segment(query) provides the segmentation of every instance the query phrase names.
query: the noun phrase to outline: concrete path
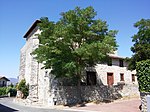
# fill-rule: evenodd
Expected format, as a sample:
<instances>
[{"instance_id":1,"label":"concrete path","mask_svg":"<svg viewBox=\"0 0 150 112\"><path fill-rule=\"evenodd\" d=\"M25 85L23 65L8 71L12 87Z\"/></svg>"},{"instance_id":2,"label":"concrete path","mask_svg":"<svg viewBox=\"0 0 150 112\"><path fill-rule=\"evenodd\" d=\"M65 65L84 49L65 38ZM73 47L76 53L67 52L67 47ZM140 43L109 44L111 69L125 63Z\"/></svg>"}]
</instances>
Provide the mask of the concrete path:
<instances>
[{"instance_id":1,"label":"concrete path","mask_svg":"<svg viewBox=\"0 0 150 112\"><path fill-rule=\"evenodd\" d=\"M67 108L66 110L74 111L91 112L140 112L139 108L140 102L140 100L138 99L130 99L128 100L121 100L110 103L94 104L87 104L86 106L82 107L75 107Z\"/></svg>"}]
</instances>

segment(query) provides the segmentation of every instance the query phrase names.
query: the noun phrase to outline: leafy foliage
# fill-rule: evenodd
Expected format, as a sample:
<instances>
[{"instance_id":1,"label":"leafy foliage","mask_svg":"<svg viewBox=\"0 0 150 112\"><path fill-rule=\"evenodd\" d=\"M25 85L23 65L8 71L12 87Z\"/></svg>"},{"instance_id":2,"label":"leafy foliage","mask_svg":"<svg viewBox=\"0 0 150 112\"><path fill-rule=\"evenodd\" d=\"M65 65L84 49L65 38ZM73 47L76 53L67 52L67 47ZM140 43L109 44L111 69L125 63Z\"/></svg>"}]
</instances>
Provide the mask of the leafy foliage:
<instances>
[{"instance_id":1,"label":"leafy foliage","mask_svg":"<svg viewBox=\"0 0 150 112\"><path fill-rule=\"evenodd\" d=\"M7 94L10 93L10 96L16 96L17 92L16 88L12 87L11 88L12 84L10 87L7 87L6 92Z\"/></svg>"},{"instance_id":2,"label":"leafy foliage","mask_svg":"<svg viewBox=\"0 0 150 112\"><path fill-rule=\"evenodd\" d=\"M10 94L10 96L16 96L17 91L16 88L14 88L10 86L8 87L0 87L0 96L8 95L9 92Z\"/></svg>"},{"instance_id":3,"label":"leafy foliage","mask_svg":"<svg viewBox=\"0 0 150 112\"><path fill-rule=\"evenodd\" d=\"M139 90L142 92L150 92L150 59L149 59L147 60L146 60L138 62L136 67L137 73L137 77L139 85Z\"/></svg>"},{"instance_id":4,"label":"leafy foliage","mask_svg":"<svg viewBox=\"0 0 150 112\"><path fill-rule=\"evenodd\" d=\"M139 90L142 92L150 92L150 19L141 19L141 20L135 23L134 26L139 29L138 30L137 34L135 34L132 38L132 40L134 43L133 47L131 47L131 51L134 53L132 57L129 60L129 69L133 70L136 69L137 73L137 77L139 85Z\"/></svg>"},{"instance_id":5,"label":"leafy foliage","mask_svg":"<svg viewBox=\"0 0 150 112\"><path fill-rule=\"evenodd\" d=\"M22 92L24 96L22 97L26 98L28 96L29 92L29 85L26 85L26 81L23 79L24 80L20 80L22 81L18 84L17 89L21 91Z\"/></svg>"},{"instance_id":6,"label":"leafy foliage","mask_svg":"<svg viewBox=\"0 0 150 112\"><path fill-rule=\"evenodd\" d=\"M132 48L131 46L131 50L134 54L131 58L130 60L129 58L129 69L133 70L136 69L136 62L142 61L143 60L150 59L150 19L141 19L141 20L135 23L134 26L134 27L138 28L138 30L137 34L135 34L132 38L132 42L134 42L134 44Z\"/></svg>"},{"instance_id":7,"label":"leafy foliage","mask_svg":"<svg viewBox=\"0 0 150 112\"><path fill-rule=\"evenodd\" d=\"M7 87L0 87L0 96L3 96L7 94L6 91Z\"/></svg>"},{"instance_id":8,"label":"leafy foliage","mask_svg":"<svg viewBox=\"0 0 150 112\"><path fill-rule=\"evenodd\" d=\"M86 68L84 67L94 66L98 63L100 63L106 60L107 58L108 53L113 53L117 48L115 37L115 36L117 32L116 30L108 30L108 26L105 21L103 21L99 19L94 19L96 15L96 13L92 7L88 7L84 9L79 9L81 8L77 7L73 10L70 10L66 12L61 13L61 17L59 21L55 23L51 21L48 20L48 18L41 18L41 23L39 23L39 27L42 32L38 35L39 41L39 46L33 53L38 61L39 62L44 64L46 69L47 68L52 68L52 73L58 77L76 77L80 79L81 77L81 72Z\"/></svg>"}]
</instances>

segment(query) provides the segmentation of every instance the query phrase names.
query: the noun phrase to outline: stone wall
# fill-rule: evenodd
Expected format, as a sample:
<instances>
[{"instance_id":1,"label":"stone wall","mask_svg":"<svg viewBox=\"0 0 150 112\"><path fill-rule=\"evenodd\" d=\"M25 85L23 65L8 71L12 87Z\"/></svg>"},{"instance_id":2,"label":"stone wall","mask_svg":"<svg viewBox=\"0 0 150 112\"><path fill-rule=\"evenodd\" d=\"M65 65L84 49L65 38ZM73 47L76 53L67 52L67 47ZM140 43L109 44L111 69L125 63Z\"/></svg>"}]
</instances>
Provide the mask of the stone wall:
<instances>
[{"instance_id":1,"label":"stone wall","mask_svg":"<svg viewBox=\"0 0 150 112\"><path fill-rule=\"evenodd\" d=\"M49 97L50 91L50 84L48 73L49 75L50 70L41 69L43 68L43 64L38 63L37 60L35 60L33 55L30 54L37 48L39 44L39 40L38 39L37 34L39 34L42 32L38 29L37 25L30 33L26 38L26 42L24 46L22 47L20 57L20 63L19 78L19 82L23 79L25 79L27 84L29 84L29 96L27 97L27 101L29 101L31 103L35 102L39 102L43 104L46 104ZM47 74L46 76L46 71L48 71Z\"/></svg>"},{"instance_id":2,"label":"stone wall","mask_svg":"<svg viewBox=\"0 0 150 112\"><path fill-rule=\"evenodd\" d=\"M138 87L136 85L118 85L111 87L110 87L103 85L97 85L95 86L81 86L81 99L79 99L80 97L77 86L59 86L57 90L55 92L55 96L57 99L57 104L61 104L66 105L74 104L81 100L82 101L89 102L93 101L97 102L110 102L114 100L126 97L128 97L130 98L134 96L139 96ZM121 87L123 86L123 88Z\"/></svg>"},{"instance_id":3,"label":"stone wall","mask_svg":"<svg viewBox=\"0 0 150 112\"><path fill-rule=\"evenodd\" d=\"M25 74L25 66L26 58L26 54L23 52L21 52L20 57L20 61L19 74L19 82L23 79L26 77L24 76Z\"/></svg>"},{"instance_id":4,"label":"stone wall","mask_svg":"<svg viewBox=\"0 0 150 112\"><path fill-rule=\"evenodd\" d=\"M147 100L146 99L147 95L150 95L150 93L140 92L141 102L141 110L142 108L141 112L147 112Z\"/></svg>"}]
</instances>

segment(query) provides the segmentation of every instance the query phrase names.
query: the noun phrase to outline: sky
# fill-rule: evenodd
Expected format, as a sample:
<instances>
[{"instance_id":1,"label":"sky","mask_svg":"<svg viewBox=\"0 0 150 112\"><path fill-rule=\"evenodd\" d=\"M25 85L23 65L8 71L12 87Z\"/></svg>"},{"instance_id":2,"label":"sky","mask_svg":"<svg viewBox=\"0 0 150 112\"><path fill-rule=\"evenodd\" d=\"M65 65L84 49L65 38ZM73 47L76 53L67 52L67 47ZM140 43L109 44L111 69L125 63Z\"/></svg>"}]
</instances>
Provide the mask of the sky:
<instances>
[{"instance_id":1,"label":"sky","mask_svg":"<svg viewBox=\"0 0 150 112\"><path fill-rule=\"evenodd\" d=\"M129 48L133 45L132 40L132 36L137 33L138 29L137 29L132 25L138 21L143 18L146 19L150 19L150 0L0 0L0 74L1 76L5 76L9 78L12 77L16 78L19 74L20 54L20 49L23 47L25 43L25 39L23 37L32 24L36 19L40 19L42 17L48 17L50 21L55 21L55 22L59 20L61 16L60 15L61 12L65 12L71 9L71 10L78 6L82 8L87 8L85 7L91 6L94 8L97 13L97 15L95 19L101 19L107 21L108 26L109 30L118 30L118 34L116 36L117 44L119 45L118 50L118 54L119 56L128 57L132 57L132 53Z\"/></svg>"}]
</instances>

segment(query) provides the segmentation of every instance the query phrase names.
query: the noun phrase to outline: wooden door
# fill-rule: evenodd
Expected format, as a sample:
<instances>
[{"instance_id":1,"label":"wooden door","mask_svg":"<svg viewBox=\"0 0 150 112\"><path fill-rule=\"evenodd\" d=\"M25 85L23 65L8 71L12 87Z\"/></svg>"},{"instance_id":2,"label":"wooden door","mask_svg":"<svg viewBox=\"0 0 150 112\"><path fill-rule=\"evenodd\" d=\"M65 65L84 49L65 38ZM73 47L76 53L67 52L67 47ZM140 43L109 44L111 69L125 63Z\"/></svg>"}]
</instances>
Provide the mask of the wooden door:
<instances>
[{"instance_id":1,"label":"wooden door","mask_svg":"<svg viewBox=\"0 0 150 112\"><path fill-rule=\"evenodd\" d=\"M114 80L113 73L107 73L107 82L108 86L112 86L114 84Z\"/></svg>"}]
</instances>

